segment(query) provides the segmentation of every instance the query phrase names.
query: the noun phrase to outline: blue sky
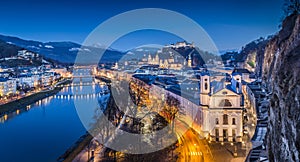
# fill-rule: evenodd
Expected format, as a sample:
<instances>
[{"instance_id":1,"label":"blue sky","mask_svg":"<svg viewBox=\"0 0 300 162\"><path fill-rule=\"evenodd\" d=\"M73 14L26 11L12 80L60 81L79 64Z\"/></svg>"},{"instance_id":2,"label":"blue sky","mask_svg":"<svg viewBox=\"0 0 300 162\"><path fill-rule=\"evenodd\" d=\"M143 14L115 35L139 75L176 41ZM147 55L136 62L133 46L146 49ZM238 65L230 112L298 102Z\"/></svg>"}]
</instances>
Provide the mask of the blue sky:
<instances>
[{"instance_id":1,"label":"blue sky","mask_svg":"<svg viewBox=\"0 0 300 162\"><path fill-rule=\"evenodd\" d=\"M16 0L1 2L0 9L0 18L1 22L0 29L0 34L16 36L26 39L37 40L45 42L50 41L73 41L78 43L82 43L91 31L104 21L111 17L129 10L143 8L162 8L176 11L189 17L195 21L205 29L220 50L229 49L236 49L261 36L265 37L278 31L281 17L283 0L209 0L205 1L197 0L154 0L150 1L144 0L114 0L100 1L60 0L45 1L41 0L30 0L26 1ZM149 42L142 42L151 44L155 43L159 43L163 44L176 41L174 36L168 36L164 33L154 32L149 34L149 32L138 32L128 36L129 43L116 45L114 48L126 49L136 45L141 44L140 39L149 40Z\"/></svg>"}]
</instances>

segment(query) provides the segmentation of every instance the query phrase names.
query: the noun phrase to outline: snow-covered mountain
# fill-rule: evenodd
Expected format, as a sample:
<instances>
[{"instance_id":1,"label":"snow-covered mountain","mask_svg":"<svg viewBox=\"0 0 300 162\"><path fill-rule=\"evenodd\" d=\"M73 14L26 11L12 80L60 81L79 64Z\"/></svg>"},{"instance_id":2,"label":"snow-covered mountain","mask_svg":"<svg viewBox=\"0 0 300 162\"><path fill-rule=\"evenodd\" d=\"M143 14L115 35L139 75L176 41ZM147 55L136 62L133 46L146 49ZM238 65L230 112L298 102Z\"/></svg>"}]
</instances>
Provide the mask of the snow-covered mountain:
<instances>
[{"instance_id":1,"label":"snow-covered mountain","mask_svg":"<svg viewBox=\"0 0 300 162\"><path fill-rule=\"evenodd\" d=\"M106 50L102 47L96 46L82 46L79 44L72 42L42 42L30 40L26 40L15 37L0 35L0 40L7 43L7 44L14 45L18 47L26 49L40 54L45 58L51 59L57 61L64 63L73 63L75 60L78 53L85 54L87 59L86 60L88 64L90 59L94 64L95 62L96 61L92 59L92 56L96 55ZM115 50L109 48L105 51L103 56L101 60L103 62L114 62L121 58L121 57L126 53Z\"/></svg>"}]
</instances>

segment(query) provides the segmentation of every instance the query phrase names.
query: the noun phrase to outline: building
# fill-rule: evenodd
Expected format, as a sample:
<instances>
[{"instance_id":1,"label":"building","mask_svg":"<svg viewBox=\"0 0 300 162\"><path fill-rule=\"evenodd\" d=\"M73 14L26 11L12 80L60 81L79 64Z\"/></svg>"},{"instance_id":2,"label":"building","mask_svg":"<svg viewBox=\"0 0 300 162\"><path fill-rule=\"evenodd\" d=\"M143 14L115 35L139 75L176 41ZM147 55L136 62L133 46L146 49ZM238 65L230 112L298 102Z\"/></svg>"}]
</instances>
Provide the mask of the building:
<instances>
[{"instance_id":1,"label":"building","mask_svg":"<svg viewBox=\"0 0 300 162\"><path fill-rule=\"evenodd\" d=\"M194 48L195 47L194 43L188 43L185 41L181 42L178 42L175 44L168 45L165 47L170 48L187 48L185 47Z\"/></svg>"},{"instance_id":2,"label":"building","mask_svg":"<svg viewBox=\"0 0 300 162\"><path fill-rule=\"evenodd\" d=\"M181 81L177 80L175 76L157 76L157 77L150 90L154 96L161 96L158 98L163 98L167 95L170 95L179 100L185 115L184 120L188 122L192 128L211 141L224 142L241 142L243 134L243 109L244 111L243 95L237 86L233 86L230 81L229 83L215 81L211 82L211 76L206 73L202 73L199 81L195 80L185 80Z\"/></svg>"},{"instance_id":3,"label":"building","mask_svg":"<svg viewBox=\"0 0 300 162\"><path fill-rule=\"evenodd\" d=\"M13 94L17 93L16 92L16 81L14 79L0 78L0 95L1 97L6 96Z\"/></svg>"},{"instance_id":4,"label":"building","mask_svg":"<svg viewBox=\"0 0 300 162\"><path fill-rule=\"evenodd\" d=\"M200 96L200 109L202 109L203 117L202 131L205 137L207 137L212 141L234 141L241 142L243 134L243 104L241 94L234 88L232 84L226 84L223 82L219 82L215 85L211 84L209 75L204 73L201 77Z\"/></svg>"},{"instance_id":5,"label":"building","mask_svg":"<svg viewBox=\"0 0 300 162\"><path fill-rule=\"evenodd\" d=\"M237 74L241 75L243 81L248 82L248 83L256 80L254 79L256 78L251 78L251 74L249 70L241 68L235 68L232 73L232 75Z\"/></svg>"},{"instance_id":6,"label":"building","mask_svg":"<svg viewBox=\"0 0 300 162\"><path fill-rule=\"evenodd\" d=\"M59 76L66 78L67 77L71 77L71 73L65 68L53 68L47 72L53 72L59 74L61 75Z\"/></svg>"},{"instance_id":7,"label":"building","mask_svg":"<svg viewBox=\"0 0 300 162\"><path fill-rule=\"evenodd\" d=\"M31 88L33 88L39 85L39 81L40 77L39 75L25 74L20 74L22 75L18 75L17 78L15 78L17 82L18 86L22 87L27 86Z\"/></svg>"}]
</instances>

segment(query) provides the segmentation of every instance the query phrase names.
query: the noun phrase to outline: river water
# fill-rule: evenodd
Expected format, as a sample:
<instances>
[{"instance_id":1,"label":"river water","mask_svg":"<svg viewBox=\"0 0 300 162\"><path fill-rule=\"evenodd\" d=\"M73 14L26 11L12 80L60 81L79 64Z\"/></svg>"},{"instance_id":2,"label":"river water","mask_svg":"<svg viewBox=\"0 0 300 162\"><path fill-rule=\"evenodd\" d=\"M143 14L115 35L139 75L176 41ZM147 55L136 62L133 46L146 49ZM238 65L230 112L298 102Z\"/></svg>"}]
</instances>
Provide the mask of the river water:
<instances>
[{"instance_id":1,"label":"river water","mask_svg":"<svg viewBox=\"0 0 300 162\"><path fill-rule=\"evenodd\" d=\"M85 134L86 130L77 114L78 109L82 111L91 107L87 105L76 109L74 102L80 105L80 103L86 104L85 103L91 100L98 100L102 96L99 92L103 90L99 85L95 84L93 85L69 86L65 87L57 94L46 98L24 108L0 117L0 162L6 162L10 161L17 162L21 161L40 162L55 161L61 155L71 146L77 141L79 137ZM86 114L86 118L92 118L92 114ZM97 105L94 103L94 107Z\"/></svg>"}]
</instances>

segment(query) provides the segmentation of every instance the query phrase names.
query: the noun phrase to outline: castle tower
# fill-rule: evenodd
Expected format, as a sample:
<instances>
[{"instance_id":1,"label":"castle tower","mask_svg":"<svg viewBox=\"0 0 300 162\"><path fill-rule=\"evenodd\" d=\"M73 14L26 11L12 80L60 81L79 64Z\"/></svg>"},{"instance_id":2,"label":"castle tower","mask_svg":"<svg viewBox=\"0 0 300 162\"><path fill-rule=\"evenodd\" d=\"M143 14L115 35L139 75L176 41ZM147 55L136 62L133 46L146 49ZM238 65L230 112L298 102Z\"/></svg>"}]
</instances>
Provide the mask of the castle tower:
<instances>
[{"instance_id":1,"label":"castle tower","mask_svg":"<svg viewBox=\"0 0 300 162\"><path fill-rule=\"evenodd\" d=\"M203 73L202 75L201 73L200 84L200 103L203 105L209 105L209 101L210 87L210 77L208 73Z\"/></svg>"},{"instance_id":2,"label":"castle tower","mask_svg":"<svg viewBox=\"0 0 300 162\"><path fill-rule=\"evenodd\" d=\"M242 74L238 73L233 73L232 76L231 84L233 91L234 89L236 93L242 93Z\"/></svg>"}]
</instances>

